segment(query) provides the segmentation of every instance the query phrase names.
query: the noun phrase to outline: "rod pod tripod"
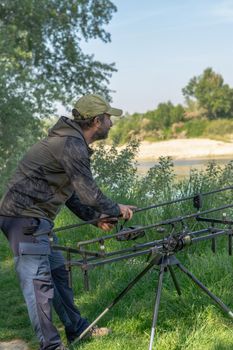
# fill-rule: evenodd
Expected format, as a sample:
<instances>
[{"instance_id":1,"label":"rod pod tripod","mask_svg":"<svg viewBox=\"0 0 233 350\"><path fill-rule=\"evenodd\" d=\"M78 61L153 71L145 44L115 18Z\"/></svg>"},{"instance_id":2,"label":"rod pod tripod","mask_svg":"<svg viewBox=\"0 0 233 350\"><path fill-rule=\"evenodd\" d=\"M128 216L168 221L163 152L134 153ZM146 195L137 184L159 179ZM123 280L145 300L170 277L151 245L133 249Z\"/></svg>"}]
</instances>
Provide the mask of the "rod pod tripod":
<instances>
[{"instance_id":1,"label":"rod pod tripod","mask_svg":"<svg viewBox=\"0 0 233 350\"><path fill-rule=\"evenodd\" d=\"M174 255L170 255L165 252L158 260L158 256L153 257L145 269L140 272L126 287L123 291L117 295L117 296L106 308L81 334L72 344L72 347L84 338L93 326L96 325L99 320L118 303L141 278L151 269L155 266L159 266L159 273L154 306L153 315L152 325L150 339L149 350L152 350L154 339L158 316L160 302L163 282L164 273L169 271L178 295L181 295L181 291L173 269L173 265L177 267L184 273L222 309L226 313L233 319L233 312L216 296L204 285L184 266L181 263Z\"/></svg>"}]
</instances>

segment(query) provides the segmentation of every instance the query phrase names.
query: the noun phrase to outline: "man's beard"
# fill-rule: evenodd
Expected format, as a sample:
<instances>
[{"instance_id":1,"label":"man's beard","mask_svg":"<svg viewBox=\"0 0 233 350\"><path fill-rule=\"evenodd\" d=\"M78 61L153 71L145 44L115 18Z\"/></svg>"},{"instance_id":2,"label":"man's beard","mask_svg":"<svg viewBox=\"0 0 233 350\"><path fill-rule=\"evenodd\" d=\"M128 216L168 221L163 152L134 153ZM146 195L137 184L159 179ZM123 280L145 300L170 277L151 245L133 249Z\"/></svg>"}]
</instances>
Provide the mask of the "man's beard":
<instances>
[{"instance_id":1,"label":"man's beard","mask_svg":"<svg viewBox=\"0 0 233 350\"><path fill-rule=\"evenodd\" d=\"M94 133L93 138L95 141L99 140L103 140L107 138L108 137L109 129L103 129L105 130L101 129L103 130L97 130L95 134Z\"/></svg>"}]
</instances>

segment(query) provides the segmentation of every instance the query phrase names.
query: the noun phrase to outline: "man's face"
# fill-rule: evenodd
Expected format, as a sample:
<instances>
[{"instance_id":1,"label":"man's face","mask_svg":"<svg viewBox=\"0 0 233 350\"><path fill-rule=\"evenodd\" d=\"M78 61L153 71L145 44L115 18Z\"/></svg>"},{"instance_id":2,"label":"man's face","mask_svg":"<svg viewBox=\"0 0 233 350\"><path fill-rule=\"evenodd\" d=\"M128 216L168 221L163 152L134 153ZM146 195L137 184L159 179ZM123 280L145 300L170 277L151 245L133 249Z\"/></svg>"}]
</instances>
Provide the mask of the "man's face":
<instances>
[{"instance_id":1,"label":"man's face","mask_svg":"<svg viewBox=\"0 0 233 350\"><path fill-rule=\"evenodd\" d=\"M96 129L95 138L97 140L107 139L109 131L112 126L111 116L108 114L103 114L105 115L101 118L99 118L97 117L99 121L98 128Z\"/></svg>"}]
</instances>

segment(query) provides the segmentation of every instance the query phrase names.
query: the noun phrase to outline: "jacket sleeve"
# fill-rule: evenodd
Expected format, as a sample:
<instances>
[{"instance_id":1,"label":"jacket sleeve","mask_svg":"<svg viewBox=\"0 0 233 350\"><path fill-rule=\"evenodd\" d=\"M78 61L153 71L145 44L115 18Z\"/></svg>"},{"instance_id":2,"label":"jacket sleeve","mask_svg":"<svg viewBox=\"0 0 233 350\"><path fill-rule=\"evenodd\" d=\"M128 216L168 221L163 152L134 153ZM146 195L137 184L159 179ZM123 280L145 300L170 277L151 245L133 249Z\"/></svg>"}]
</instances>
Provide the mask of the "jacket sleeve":
<instances>
[{"instance_id":1,"label":"jacket sleeve","mask_svg":"<svg viewBox=\"0 0 233 350\"><path fill-rule=\"evenodd\" d=\"M79 199L76 193L74 192L72 196L66 201L65 205L76 215L81 219L85 221L86 221L98 218L100 217L100 213L94 210L92 207L82 204Z\"/></svg>"},{"instance_id":2,"label":"jacket sleeve","mask_svg":"<svg viewBox=\"0 0 233 350\"><path fill-rule=\"evenodd\" d=\"M112 216L118 216L120 212L119 206L110 199L105 196L98 187L93 178L92 173L90 167L90 161L87 146L83 140L73 137L67 137L64 147L62 156L60 161L66 173L69 178L78 197L80 202L84 205L91 207L94 211Z\"/></svg>"}]
</instances>

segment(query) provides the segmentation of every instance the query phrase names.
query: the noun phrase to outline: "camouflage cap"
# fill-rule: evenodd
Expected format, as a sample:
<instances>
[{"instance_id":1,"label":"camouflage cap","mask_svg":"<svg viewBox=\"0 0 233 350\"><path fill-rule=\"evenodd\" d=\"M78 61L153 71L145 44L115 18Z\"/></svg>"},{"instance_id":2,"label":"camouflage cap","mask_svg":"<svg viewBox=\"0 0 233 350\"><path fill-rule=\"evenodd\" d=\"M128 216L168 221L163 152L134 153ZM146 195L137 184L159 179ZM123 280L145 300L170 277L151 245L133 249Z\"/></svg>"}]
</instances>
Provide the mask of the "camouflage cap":
<instances>
[{"instance_id":1,"label":"camouflage cap","mask_svg":"<svg viewBox=\"0 0 233 350\"><path fill-rule=\"evenodd\" d=\"M80 115L81 119L86 119L91 118L104 113L115 116L121 116L123 112L121 109L114 108L110 106L110 105L102 96L95 94L90 94L82 96L75 104L74 107L78 112ZM74 119L79 119L77 115Z\"/></svg>"}]
</instances>

